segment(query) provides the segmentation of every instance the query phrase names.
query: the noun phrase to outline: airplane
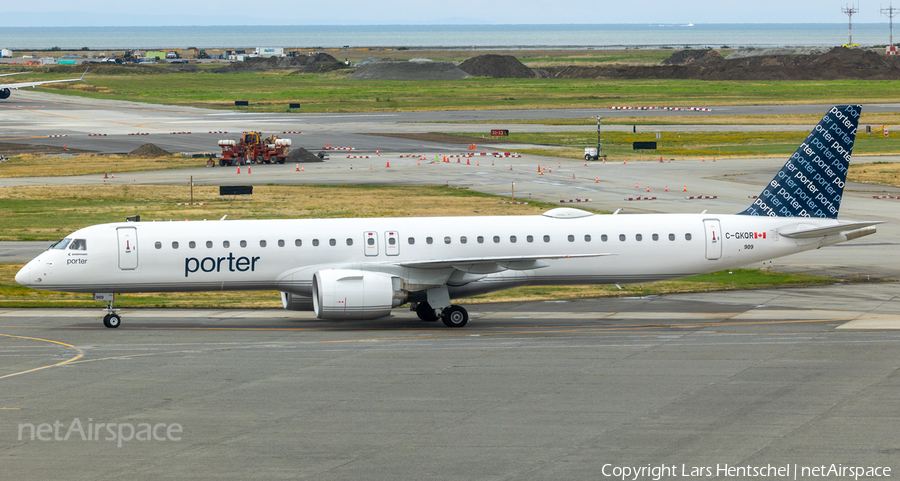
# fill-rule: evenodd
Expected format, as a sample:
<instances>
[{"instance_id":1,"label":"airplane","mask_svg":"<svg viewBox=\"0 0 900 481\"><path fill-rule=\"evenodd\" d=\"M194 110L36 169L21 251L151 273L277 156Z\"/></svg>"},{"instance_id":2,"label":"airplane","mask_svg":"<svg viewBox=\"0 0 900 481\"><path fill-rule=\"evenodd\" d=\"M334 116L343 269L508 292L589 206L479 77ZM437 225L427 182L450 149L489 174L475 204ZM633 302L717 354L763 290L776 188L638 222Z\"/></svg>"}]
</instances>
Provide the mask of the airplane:
<instances>
[{"instance_id":1,"label":"airplane","mask_svg":"<svg viewBox=\"0 0 900 481\"><path fill-rule=\"evenodd\" d=\"M84 81L83 79L88 70L87 68L80 78L74 79L68 79L45 81L10 83L4 84L0 83L0 100L9 98L11 94L11 89L16 89L29 87L33 88L37 86L46 84L79 81ZM31 72L20 72L16 73L1 74L0 76L5 76L25 74Z\"/></svg>"},{"instance_id":2,"label":"airplane","mask_svg":"<svg viewBox=\"0 0 900 481\"><path fill-rule=\"evenodd\" d=\"M833 106L749 208L737 214L681 214L599 215L573 208L555 208L540 215L407 218L304 219L137 222L112 223L90 226L73 232L25 265L14 278L21 285L48 291L94 293L95 300L107 302L104 326L115 329L122 321L114 306L115 293L265 290L280 291L285 310L312 310L318 319L374 319L389 316L393 308L408 303L422 321L442 320L448 328L467 325L469 312L452 300L520 286L636 283L679 278L733 268L843 242L876 233L875 223L837 220L861 109L859 105Z\"/></svg>"}]
</instances>

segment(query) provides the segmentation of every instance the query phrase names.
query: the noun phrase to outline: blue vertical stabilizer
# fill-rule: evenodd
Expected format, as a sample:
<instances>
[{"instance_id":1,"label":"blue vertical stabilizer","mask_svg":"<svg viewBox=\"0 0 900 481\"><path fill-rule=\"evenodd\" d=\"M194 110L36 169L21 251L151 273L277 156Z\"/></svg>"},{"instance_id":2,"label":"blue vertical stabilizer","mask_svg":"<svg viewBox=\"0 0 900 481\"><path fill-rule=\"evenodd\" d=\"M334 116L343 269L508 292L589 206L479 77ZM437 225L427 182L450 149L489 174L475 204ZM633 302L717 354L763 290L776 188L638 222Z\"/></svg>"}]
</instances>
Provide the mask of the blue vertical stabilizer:
<instances>
[{"instance_id":1,"label":"blue vertical stabilizer","mask_svg":"<svg viewBox=\"0 0 900 481\"><path fill-rule=\"evenodd\" d=\"M861 105L834 106L823 118L751 206L738 214L778 217L806 217L837 218L861 111Z\"/></svg>"}]
</instances>

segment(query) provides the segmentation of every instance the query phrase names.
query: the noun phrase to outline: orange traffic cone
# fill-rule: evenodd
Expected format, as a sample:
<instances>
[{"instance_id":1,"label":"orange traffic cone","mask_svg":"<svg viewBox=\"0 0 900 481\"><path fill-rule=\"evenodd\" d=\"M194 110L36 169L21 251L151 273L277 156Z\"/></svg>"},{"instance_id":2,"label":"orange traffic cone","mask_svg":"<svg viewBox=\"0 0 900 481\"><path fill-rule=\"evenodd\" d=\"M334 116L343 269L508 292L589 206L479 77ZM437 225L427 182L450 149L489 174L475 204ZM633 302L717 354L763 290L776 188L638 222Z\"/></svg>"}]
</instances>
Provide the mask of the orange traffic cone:
<instances>
[{"instance_id":1,"label":"orange traffic cone","mask_svg":"<svg viewBox=\"0 0 900 481\"><path fill-rule=\"evenodd\" d=\"M108 179L108 173L105 172L104 177L104 179Z\"/></svg>"},{"instance_id":2,"label":"orange traffic cone","mask_svg":"<svg viewBox=\"0 0 900 481\"><path fill-rule=\"evenodd\" d=\"M637 182L635 186L637 188L639 188L639 186Z\"/></svg>"},{"instance_id":3,"label":"orange traffic cone","mask_svg":"<svg viewBox=\"0 0 900 481\"><path fill-rule=\"evenodd\" d=\"M240 174L241 173L240 168L240 166L238 166L237 170L237 174Z\"/></svg>"},{"instance_id":4,"label":"orange traffic cone","mask_svg":"<svg viewBox=\"0 0 900 481\"><path fill-rule=\"evenodd\" d=\"M646 193L647 191L649 194L650 190L649 186L648 185Z\"/></svg>"},{"instance_id":5,"label":"orange traffic cone","mask_svg":"<svg viewBox=\"0 0 900 481\"><path fill-rule=\"evenodd\" d=\"M476 160L476 166L480 166L480 161Z\"/></svg>"},{"instance_id":6,"label":"orange traffic cone","mask_svg":"<svg viewBox=\"0 0 900 481\"><path fill-rule=\"evenodd\" d=\"M379 150L376 150L376 155L380 155Z\"/></svg>"},{"instance_id":7,"label":"orange traffic cone","mask_svg":"<svg viewBox=\"0 0 900 481\"><path fill-rule=\"evenodd\" d=\"M251 171L251 167L249 166L248 165L247 173L249 174L253 173Z\"/></svg>"},{"instance_id":8,"label":"orange traffic cone","mask_svg":"<svg viewBox=\"0 0 900 481\"><path fill-rule=\"evenodd\" d=\"M684 186L683 191L684 192L686 192L686 186Z\"/></svg>"},{"instance_id":9,"label":"orange traffic cone","mask_svg":"<svg viewBox=\"0 0 900 481\"><path fill-rule=\"evenodd\" d=\"M668 188L669 187L665 186L665 192L668 192Z\"/></svg>"},{"instance_id":10,"label":"orange traffic cone","mask_svg":"<svg viewBox=\"0 0 900 481\"><path fill-rule=\"evenodd\" d=\"M389 161L387 161L386 166L388 169L390 166Z\"/></svg>"},{"instance_id":11,"label":"orange traffic cone","mask_svg":"<svg viewBox=\"0 0 900 481\"><path fill-rule=\"evenodd\" d=\"M595 183L599 183L599 177L595 177Z\"/></svg>"},{"instance_id":12,"label":"orange traffic cone","mask_svg":"<svg viewBox=\"0 0 900 481\"><path fill-rule=\"evenodd\" d=\"M705 157L702 157L702 162L705 162Z\"/></svg>"},{"instance_id":13,"label":"orange traffic cone","mask_svg":"<svg viewBox=\"0 0 900 481\"><path fill-rule=\"evenodd\" d=\"M467 164L465 165L470 165L470 161L467 157Z\"/></svg>"},{"instance_id":14,"label":"orange traffic cone","mask_svg":"<svg viewBox=\"0 0 900 481\"><path fill-rule=\"evenodd\" d=\"M66 144L64 142L63 150L67 150Z\"/></svg>"},{"instance_id":15,"label":"orange traffic cone","mask_svg":"<svg viewBox=\"0 0 900 481\"><path fill-rule=\"evenodd\" d=\"M111 179L114 179L115 177L114 173L112 174L111 175Z\"/></svg>"},{"instance_id":16,"label":"orange traffic cone","mask_svg":"<svg viewBox=\"0 0 900 481\"><path fill-rule=\"evenodd\" d=\"M303 167L301 167L300 172L304 172L305 171ZM352 166L351 167L352 169Z\"/></svg>"},{"instance_id":17,"label":"orange traffic cone","mask_svg":"<svg viewBox=\"0 0 900 481\"><path fill-rule=\"evenodd\" d=\"M295 170L299 172L300 170L299 163L296 164L296 168ZM352 169L352 164L351 167Z\"/></svg>"}]
</instances>

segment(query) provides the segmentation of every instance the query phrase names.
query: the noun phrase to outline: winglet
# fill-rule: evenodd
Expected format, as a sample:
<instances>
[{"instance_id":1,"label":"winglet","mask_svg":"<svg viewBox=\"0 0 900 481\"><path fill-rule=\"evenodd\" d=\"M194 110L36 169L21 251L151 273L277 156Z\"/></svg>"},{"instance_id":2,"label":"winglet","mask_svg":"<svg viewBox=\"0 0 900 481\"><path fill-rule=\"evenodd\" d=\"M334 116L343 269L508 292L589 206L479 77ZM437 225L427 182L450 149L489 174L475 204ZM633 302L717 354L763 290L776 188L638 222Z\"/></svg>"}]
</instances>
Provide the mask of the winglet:
<instances>
[{"instance_id":1,"label":"winglet","mask_svg":"<svg viewBox=\"0 0 900 481\"><path fill-rule=\"evenodd\" d=\"M81 81L86 83L88 82L84 81L84 77L88 71L89 67L88 67L79 79Z\"/></svg>"},{"instance_id":2,"label":"winglet","mask_svg":"<svg viewBox=\"0 0 900 481\"><path fill-rule=\"evenodd\" d=\"M861 111L861 105L841 105L831 108L751 206L738 214L745 215L780 217L804 217L837 218Z\"/></svg>"}]
</instances>

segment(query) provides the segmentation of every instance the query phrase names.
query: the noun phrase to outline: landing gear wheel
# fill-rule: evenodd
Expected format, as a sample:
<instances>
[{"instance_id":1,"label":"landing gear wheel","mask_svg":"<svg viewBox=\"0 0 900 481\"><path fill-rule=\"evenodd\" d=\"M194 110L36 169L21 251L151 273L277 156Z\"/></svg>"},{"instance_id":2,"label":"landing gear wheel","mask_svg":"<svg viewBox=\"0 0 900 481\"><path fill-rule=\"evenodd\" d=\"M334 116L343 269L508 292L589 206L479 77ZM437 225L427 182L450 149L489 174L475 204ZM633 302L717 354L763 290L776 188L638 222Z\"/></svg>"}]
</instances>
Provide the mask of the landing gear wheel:
<instances>
[{"instance_id":1,"label":"landing gear wheel","mask_svg":"<svg viewBox=\"0 0 900 481\"><path fill-rule=\"evenodd\" d=\"M421 302L417 305L416 312L417 316L423 321L429 322L433 322L438 320L438 316L434 314L434 309L426 302Z\"/></svg>"},{"instance_id":2,"label":"landing gear wheel","mask_svg":"<svg viewBox=\"0 0 900 481\"><path fill-rule=\"evenodd\" d=\"M105 327L110 328L117 328L121 323L121 319L119 315L114 313L112 314L108 314L104 317L103 322Z\"/></svg>"},{"instance_id":3,"label":"landing gear wheel","mask_svg":"<svg viewBox=\"0 0 900 481\"><path fill-rule=\"evenodd\" d=\"M449 327L459 328L465 326L468 320L468 314L465 308L456 304L444 309L441 317L444 324Z\"/></svg>"}]
</instances>

